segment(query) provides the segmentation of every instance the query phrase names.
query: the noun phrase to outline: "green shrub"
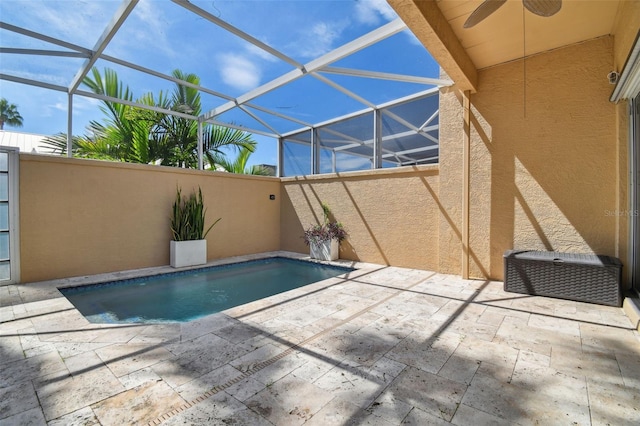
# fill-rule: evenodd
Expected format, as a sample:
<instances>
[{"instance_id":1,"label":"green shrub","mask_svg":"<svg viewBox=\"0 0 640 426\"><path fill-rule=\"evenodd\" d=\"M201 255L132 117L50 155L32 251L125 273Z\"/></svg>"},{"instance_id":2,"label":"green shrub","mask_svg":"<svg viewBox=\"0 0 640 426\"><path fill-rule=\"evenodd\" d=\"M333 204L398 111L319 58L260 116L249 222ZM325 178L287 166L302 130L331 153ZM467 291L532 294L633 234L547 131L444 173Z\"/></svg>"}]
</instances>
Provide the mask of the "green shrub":
<instances>
[{"instance_id":1,"label":"green shrub","mask_svg":"<svg viewBox=\"0 0 640 426\"><path fill-rule=\"evenodd\" d=\"M348 234L341 223L336 221L332 221L333 215L329 206L325 203L320 203L323 211L323 223L320 225L314 225L304 230L303 239L306 245L310 245L313 244L318 245L331 240L335 239L341 242L348 237Z\"/></svg>"},{"instance_id":2,"label":"green shrub","mask_svg":"<svg viewBox=\"0 0 640 426\"><path fill-rule=\"evenodd\" d=\"M171 221L171 228L173 240L177 241L196 240L204 240L209 232L221 219L220 217L204 232L206 211L200 186L197 193L193 192L189 197L182 197L181 189L177 187L176 194L176 199L173 206Z\"/></svg>"}]
</instances>

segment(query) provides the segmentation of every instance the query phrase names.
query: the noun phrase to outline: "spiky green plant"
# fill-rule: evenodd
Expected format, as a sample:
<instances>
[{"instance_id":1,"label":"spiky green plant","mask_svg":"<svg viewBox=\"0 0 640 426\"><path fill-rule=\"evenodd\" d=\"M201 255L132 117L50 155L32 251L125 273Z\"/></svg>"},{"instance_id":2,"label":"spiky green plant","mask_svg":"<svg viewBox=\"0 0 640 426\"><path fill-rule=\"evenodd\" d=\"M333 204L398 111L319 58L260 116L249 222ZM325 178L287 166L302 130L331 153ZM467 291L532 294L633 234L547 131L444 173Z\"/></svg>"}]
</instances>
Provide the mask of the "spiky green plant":
<instances>
[{"instance_id":1,"label":"spiky green plant","mask_svg":"<svg viewBox=\"0 0 640 426\"><path fill-rule=\"evenodd\" d=\"M204 206L203 198L200 186L196 195L195 191L187 197L183 197L181 193L181 188L176 188L176 198L173 205L171 220L171 229L174 241L200 240L205 239L209 232L222 218L218 218L205 232L205 222L206 210Z\"/></svg>"},{"instance_id":2,"label":"spiky green plant","mask_svg":"<svg viewBox=\"0 0 640 426\"><path fill-rule=\"evenodd\" d=\"M323 224L326 225L329 223L330 216L331 214L331 210L327 203L323 202L322 201L321 205L323 212Z\"/></svg>"}]
</instances>

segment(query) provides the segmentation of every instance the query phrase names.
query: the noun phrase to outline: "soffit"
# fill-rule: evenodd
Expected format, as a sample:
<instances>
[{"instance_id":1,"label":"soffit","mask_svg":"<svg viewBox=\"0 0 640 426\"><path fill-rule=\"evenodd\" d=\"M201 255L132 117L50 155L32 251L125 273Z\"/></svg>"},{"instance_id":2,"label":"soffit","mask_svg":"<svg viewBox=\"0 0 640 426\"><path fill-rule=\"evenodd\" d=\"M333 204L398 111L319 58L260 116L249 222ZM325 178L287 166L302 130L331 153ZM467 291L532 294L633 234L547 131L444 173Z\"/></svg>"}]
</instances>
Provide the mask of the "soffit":
<instances>
[{"instance_id":1,"label":"soffit","mask_svg":"<svg viewBox=\"0 0 640 426\"><path fill-rule=\"evenodd\" d=\"M531 55L602 36L612 34L620 0L564 0L560 11L552 17L539 17L525 9L521 0L509 0L495 12L474 27L466 29L462 26L472 12L481 4L483 0L439 0L438 6L469 56L478 70Z\"/></svg>"}]
</instances>

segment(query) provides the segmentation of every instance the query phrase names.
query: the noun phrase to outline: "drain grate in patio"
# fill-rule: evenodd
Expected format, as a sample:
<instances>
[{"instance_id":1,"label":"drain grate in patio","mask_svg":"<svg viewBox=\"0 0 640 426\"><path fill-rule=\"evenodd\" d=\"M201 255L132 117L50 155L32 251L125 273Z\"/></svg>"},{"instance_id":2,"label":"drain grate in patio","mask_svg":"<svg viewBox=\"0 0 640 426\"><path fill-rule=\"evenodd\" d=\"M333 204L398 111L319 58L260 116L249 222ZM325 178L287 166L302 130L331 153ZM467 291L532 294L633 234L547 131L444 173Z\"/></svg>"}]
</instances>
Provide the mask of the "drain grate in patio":
<instances>
[{"instance_id":1,"label":"drain grate in patio","mask_svg":"<svg viewBox=\"0 0 640 426\"><path fill-rule=\"evenodd\" d=\"M436 272L425 278L424 277L412 284L393 293L381 300L355 313L347 318L324 330L308 338L297 344L292 345L279 354L265 361L256 364L250 369L238 376L220 385L217 385L193 400L184 404L177 408L158 417L147 424L153 426L159 425L186 410L204 401L222 391L248 378L259 371L292 354L303 348L303 346L319 338L341 326L346 324L363 314L371 310L397 296L403 292L412 288L436 275Z\"/></svg>"}]
</instances>

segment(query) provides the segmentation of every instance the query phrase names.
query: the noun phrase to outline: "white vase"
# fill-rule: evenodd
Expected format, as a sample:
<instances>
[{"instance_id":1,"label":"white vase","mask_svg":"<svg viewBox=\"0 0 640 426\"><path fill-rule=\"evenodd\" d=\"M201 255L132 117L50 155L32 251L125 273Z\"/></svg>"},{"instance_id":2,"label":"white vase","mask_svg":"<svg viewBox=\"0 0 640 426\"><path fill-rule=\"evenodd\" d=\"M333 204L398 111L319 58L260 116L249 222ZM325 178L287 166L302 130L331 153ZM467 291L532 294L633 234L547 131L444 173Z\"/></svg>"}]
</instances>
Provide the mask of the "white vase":
<instances>
[{"instance_id":1,"label":"white vase","mask_svg":"<svg viewBox=\"0 0 640 426\"><path fill-rule=\"evenodd\" d=\"M312 243L310 245L310 257L315 259L329 261L338 259L339 255L339 241L336 239L331 239L333 240L323 242L318 244Z\"/></svg>"},{"instance_id":2,"label":"white vase","mask_svg":"<svg viewBox=\"0 0 640 426\"><path fill-rule=\"evenodd\" d=\"M205 264L207 261L207 245L206 240L177 241L170 241L170 265L175 268Z\"/></svg>"}]
</instances>

